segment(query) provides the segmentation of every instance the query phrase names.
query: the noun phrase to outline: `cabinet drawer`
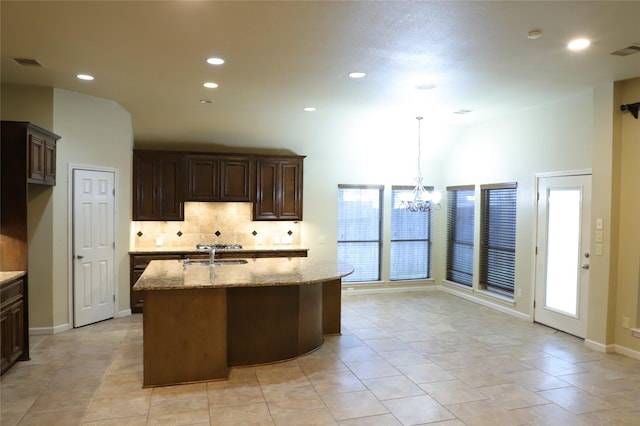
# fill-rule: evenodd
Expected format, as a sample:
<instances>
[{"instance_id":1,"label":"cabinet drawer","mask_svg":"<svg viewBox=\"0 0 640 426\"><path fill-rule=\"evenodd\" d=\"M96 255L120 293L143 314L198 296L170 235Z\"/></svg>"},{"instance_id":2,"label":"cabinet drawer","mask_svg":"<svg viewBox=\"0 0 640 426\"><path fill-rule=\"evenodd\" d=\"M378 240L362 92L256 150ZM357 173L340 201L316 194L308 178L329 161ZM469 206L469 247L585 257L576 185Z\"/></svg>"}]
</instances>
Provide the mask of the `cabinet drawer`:
<instances>
[{"instance_id":1,"label":"cabinet drawer","mask_svg":"<svg viewBox=\"0 0 640 426\"><path fill-rule=\"evenodd\" d=\"M3 308L22 298L24 293L24 279L19 279L3 286L0 292L0 297L1 305Z\"/></svg>"},{"instance_id":2,"label":"cabinet drawer","mask_svg":"<svg viewBox=\"0 0 640 426\"><path fill-rule=\"evenodd\" d=\"M132 258L132 263L131 265L132 269L140 269L144 270L152 260L164 260L181 259L181 255L134 255Z\"/></svg>"}]
</instances>

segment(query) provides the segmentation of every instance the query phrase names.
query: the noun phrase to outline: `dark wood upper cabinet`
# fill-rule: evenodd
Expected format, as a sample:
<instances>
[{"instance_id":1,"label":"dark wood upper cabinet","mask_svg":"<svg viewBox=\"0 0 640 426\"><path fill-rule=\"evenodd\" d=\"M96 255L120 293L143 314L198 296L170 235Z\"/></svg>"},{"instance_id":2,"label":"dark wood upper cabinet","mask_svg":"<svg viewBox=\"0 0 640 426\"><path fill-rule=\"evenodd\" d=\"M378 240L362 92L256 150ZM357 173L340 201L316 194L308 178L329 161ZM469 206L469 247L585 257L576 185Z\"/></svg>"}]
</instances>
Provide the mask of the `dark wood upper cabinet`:
<instances>
[{"instance_id":1,"label":"dark wood upper cabinet","mask_svg":"<svg viewBox=\"0 0 640 426\"><path fill-rule=\"evenodd\" d=\"M152 151L134 150L133 181L134 192L133 209L133 220L184 221L184 200L185 174L184 157L181 153L166 151Z\"/></svg>"},{"instance_id":2,"label":"dark wood upper cabinet","mask_svg":"<svg viewBox=\"0 0 640 426\"><path fill-rule=\"evenodd\" d=\"M60 137L51 132L32 124L28 122L22 122L2 121L2 143L7 144L14 145L13 149L17 154L17 151L24 152L27 167L26 178L28 183L47 185L55 185L56 181L56 145L57 141Z\"/></svg>"},{"instance_id":3,"label":"dark wood upper cabinet","mask_svg":"<svg viewBox=\"0 0 640 426\"><path fill-rule=\"evenodd\" d=\"M187 201L252 201L254 174L253 160L249 157L244 156L193 154L187 156L188 172L188 180Z\"/></svg>"},{"instance_id":4,"label":"dark wood upper cabinet","mask_svg":"<svg viewBox=\"0 0 640 426\"><path fill-rule=\"evenodd\" d=\"M253 202L253 220L266 221L302 220L303 164L304 156L273 156L215 153L142 150L134 150L133 191L133 220L165 221L184 220L184 201L217 202Z\"/></svg>"},{"instance_id":5,"label":"dark wood upper cabinet","mask_svg":"<svg viewBox=\"0 0 640 426\"><path fill-rule=\"evenodd\" d=\"M256 160L256 198L254 204L253 220L302 220L303 164L304 157L261 157Z\"/></svg>"}]
</instances>

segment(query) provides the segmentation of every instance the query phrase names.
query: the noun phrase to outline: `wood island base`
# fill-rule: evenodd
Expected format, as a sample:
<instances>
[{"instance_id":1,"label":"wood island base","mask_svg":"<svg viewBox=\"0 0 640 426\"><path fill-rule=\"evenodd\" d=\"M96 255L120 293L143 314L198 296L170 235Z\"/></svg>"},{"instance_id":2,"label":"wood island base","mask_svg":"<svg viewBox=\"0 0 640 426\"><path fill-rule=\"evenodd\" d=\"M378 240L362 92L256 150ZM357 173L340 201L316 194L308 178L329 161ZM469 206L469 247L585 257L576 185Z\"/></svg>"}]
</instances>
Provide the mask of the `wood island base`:
<instances>
[{"instance_id":1,"label":"wood island base","mask_svg":"<svg viewBox=\"0 0 640 426\"><path fill-rule=\"evenodd\" d=\"M318 283L298 285L144 291L143 334L144 350L143 361L144 365L143 386L147 387L227 379L230 367L272 363L294 358L317 349L323 342L323 334L340 334L341 296L341 280L337 279Z\"/></svg>"}]
</instances>

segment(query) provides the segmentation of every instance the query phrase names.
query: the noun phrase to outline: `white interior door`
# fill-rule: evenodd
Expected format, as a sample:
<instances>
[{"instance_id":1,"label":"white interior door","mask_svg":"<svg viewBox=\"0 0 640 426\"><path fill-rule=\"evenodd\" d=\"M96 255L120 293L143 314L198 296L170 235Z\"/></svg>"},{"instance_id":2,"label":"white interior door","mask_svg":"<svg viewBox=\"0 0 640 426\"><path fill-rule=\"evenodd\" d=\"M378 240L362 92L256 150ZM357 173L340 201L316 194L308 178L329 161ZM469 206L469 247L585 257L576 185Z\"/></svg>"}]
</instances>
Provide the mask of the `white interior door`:
<instances>
[{"instance_id":1,"label":"white interior door","mask_svg":"<svg viewBox=\"0 0 640 426\"><path fill-rule=\"evenodd\" d=\"M538 183L538 222L534 320L549 326L582 338L586 337L587 311L587 297L589 280L590 234L591 175L578 175L576 176L540 177Z\"/></svg>"},{"instance_id":2,"label":"white interior door","mask_svg":"<svg viewBox=\"0 0 640 426\"><path fill-rule=\"evenodd\" d=\"M115 313L115 243L114 220L115 214L114 197L114 172L74 169L73 174L73 264L74 326L77 327L114 317Z\"/></svg>"}]
</instances>

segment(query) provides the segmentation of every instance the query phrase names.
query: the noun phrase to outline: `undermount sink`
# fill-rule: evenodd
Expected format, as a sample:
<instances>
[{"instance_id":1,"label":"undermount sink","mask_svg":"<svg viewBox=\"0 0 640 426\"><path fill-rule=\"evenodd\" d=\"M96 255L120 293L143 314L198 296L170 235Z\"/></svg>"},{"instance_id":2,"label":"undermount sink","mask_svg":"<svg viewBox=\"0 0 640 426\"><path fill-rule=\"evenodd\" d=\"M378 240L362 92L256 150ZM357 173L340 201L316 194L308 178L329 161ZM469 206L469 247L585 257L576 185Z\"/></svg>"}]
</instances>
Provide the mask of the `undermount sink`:
<instances>
[{"instance_id":1,"label":"undermount sink","mask_svg":"<svg viewBox=\"0 0 640 426\"><path fill-rule=\"evenodd\" d=\"M245 259L220 259L214 261L213 266L234 265L246 264L249 262ZM185 266L192 265L211 266L211 262L204 260L191 260L187 259L183 262Z\"/></svg>"}]
</instances>

